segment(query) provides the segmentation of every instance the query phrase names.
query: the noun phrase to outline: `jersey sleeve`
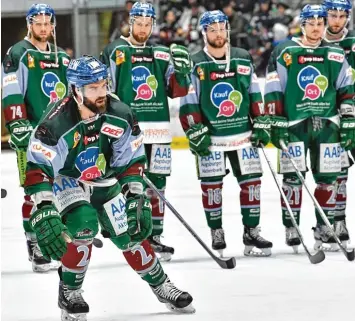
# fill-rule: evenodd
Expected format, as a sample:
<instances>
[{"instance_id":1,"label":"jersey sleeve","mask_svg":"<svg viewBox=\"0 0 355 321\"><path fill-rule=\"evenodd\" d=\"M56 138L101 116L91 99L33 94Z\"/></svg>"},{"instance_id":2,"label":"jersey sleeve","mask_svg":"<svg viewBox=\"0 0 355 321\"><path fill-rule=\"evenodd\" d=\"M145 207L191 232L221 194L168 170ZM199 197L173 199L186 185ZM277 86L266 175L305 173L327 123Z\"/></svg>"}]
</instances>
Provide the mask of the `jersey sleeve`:
<instances>
[{"instance_id":1,"label":"jersey sleeve","mask_svg":"<svg viewBox=\"0 0 355 321\"><path fill-rule=\"evenodd\" d=\"M27 119L27 113L24 99L27 89L27 70L20 60L22 52L18 52L12 48L8 51L2 64L2 106L4 113L6 124L16 120Z\"/></svg>"},{"instance_id":2,"label":"jersey sleeve","mask_svg":"<svg viewBox=\"0 0 355 321\"><path fill-rule=\"evenodd\" d=\"M200 81L198 77L193 73L191 75L191 84L187 95L180 98L179 116L182 127L185 132L194 124L201 123L202 121L202 117L200 107Z\"/></svg>"},{"instance_id":3,"label":"jersey sleeve","mask_svg":"<svg viewBox=\"0 0 355 321\"><path fill-rule=\"evenodd\" d=\"M271 115L275 114L280 116L284 114L284 92L286 87L287 79L287 71L286 67L279 62L278 59L279 51L277 46L272 53L267 67L265 83L264 102L265 100L265 114L269 114Z\"/></svg>"},{"instance_id":4,"label":"jersey sleeve","mask_svg":"<svg viewBox=\"0 0 355 321\"><path fill-rule=\"evenodd\" d=\"M263 99L260 88L259 81L259 80L254 71L254 67L251 59L251 75L249 91L250 105L250 116L253 118L260 116L265 114L264 107Z\"/></svg>"},{"instance_id":5,"label":"jersey sleeve","mask_svg":"<svg viewBox=\"0 0 355 321\"><path fill-rule=\"evenodd\" d=\"M31 195L43 191L52 191L52 185L53 179L58 175L59 170L63 168L68 154L68 147L64 138L56 139L52 134L50 129L44 124L40 124L32 135L27 152L27 161L28 161L26 173L25 190L26 194Z\"/></svg>"},{"instance_id":6,"label":"jersey sleeve","mask_svg":"<svg viewBox=\"0 0 355 321\"><path fill-rule=\"evenodd\" d=\"M128 125L123 135L117 140L112 143L113 154L110 162L110 166L117 174L117 178L122 186L123 185L128 182L133 181L138 181L142 182L142 178L145 162L146 164L146 157L143 142L143 135L138 125L138 122L131 110L129 111L127 119L128 121Z\"/></svg>"},{"instance_id":7,"label":"jersey sleeve","mask_svg":"<svg viewBox=\"0 0 355 321\"><path fill-rule=\"evenodd\" d=\"M341 69L336 80L335 86L338 92L337 97L340 107L340 115L346 116L355 117L354 94L354 82L352 73L352 69L347 60L344 58Z\"/></svg>"},{"instance_id":8,"label":"jersey sleeve","mask_svg":"<svg viewBox=\"0 0 355 321\"><path fill-rule=\"evenodd\" d=\"M110 76L111 86L112 92L116 92L117 83L116 80L116 76L117 66L114 60L112 60L111 55L111 47L109 44L100 54L100 59L108 68Z\"/></svg>"}]
</instances>

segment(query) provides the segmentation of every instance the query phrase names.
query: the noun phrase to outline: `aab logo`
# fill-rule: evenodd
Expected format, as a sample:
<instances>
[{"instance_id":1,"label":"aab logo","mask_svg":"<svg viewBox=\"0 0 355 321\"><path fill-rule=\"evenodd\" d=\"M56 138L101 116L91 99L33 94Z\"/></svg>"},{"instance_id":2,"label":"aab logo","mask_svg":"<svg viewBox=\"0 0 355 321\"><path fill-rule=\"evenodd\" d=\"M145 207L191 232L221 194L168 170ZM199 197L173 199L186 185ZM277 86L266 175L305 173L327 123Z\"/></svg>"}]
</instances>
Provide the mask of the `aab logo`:
<instances>
[{"instance_id":1,"label":"aab logo","mask_svg":"<svg viewBox=\"0 0 355 321\"><path fill-rule=\"evenodd\" d=\"M322 93L322 97L323 97L328 87L328 82L327 78L320 73L319 70L312 66L307 66L300 71L297 77L297 82L299 87L304 91L304 95L303 100L307 98L311 100L315 100L319 98Z\"/></svg>"},{"instance_id":2,"label":"aab logo","mask_svg":"<svg viewBox=\"0 0 355 321\"><path fill-rule=\"evenodd\" d=\"M136 93L137 93L135 99L136 100L140 99L145 100L149 100L154 96L152 95L156 96L156 92L158 85L158 83L155 76L150 73L149 69L143 66L138 66L132 69L132 78L133 88Z\"/></svg>"},{"instance_id":3,"label":"aab logo","mask_svg":"<svg viewBox=\"0 0 355 321\"><path fill-rule=\"evenodd\" d=\"M66 86L60 81L58 76L54 73L50 72L48 72L43 75L41 82L41 87L42 91L46 96L50 98L50 103L56 102L64 97L66 93Z\"/></svg>"},{"instance_id":4,"label":"aab logo","mask_svg":"<svg viewBox=\"0 0 355 321\"><path fill-rule=\"evenodd\" d=\"M75 167L82 173L78 180L87 180L85 181L93 180L105 174L106 164L106 159L102 153L99 154L99 147L90 147L78 155L75 161Z\"/></svg>"},{"instance_id":5,"label":"aab logo","mask_svg":"<svg viewBox=\"0 0 355 321\"><path fill-rule=\"evenodd\" d=\"M219 109L219 114L218 112L217 117L223 116L230 117L234 115L236 111L239 111L243 98L241 92L234 90L233 86L228 83L222 82L217 84L212 88L210 96L211 101L215 107Z\"/></svg>"}]
</instances>

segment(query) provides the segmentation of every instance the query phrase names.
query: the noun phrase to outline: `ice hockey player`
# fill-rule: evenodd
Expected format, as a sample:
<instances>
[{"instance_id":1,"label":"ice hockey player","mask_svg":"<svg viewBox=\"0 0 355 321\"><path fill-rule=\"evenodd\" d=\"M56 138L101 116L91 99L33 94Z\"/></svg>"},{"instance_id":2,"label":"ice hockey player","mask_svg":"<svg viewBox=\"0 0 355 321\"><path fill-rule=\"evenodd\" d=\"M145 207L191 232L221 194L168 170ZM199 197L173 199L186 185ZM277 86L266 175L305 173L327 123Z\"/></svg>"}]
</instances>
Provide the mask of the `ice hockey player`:
<instances>
[{"instance_id":1,"label":"ice hockey player","mask_svg":"<svg viewBox=\"0 0 355 321\"><path fill-rule=\"evenodd\" d=\"M82 285L90 260L93 239L98 231L98 221L100 222L102 234L107 237L122 251L127 262L150 287L160 301L166 303L170 309L180 312L193 312L191 295L176 288L165 273L150 244L146 239L152 231L151 206L143 192L143 181L142 174L146 159L142 142L143 137L131 109L108 91L108 73L106 65L92 56L84 56L70 62L67 72L67 80L73 94L54 104L47 116L41 121L31 139L27 154L28 162L27 173L25 185L26 193L32 197L37 208L30 218L30 224L37 236L38 243L44 255L61 261L62 265L59 269L60 280L58 304L62 311L62 320L85 320L90 308L82 296ZM72 239L66 244L67 235Z\"/></svg>"},{"instance_id":2,"label":"ice hockey player","mask_svg":"<svg viewBox=\"0 0 355 321\"><path fill-rule=\"evenodd\" d=\"M197 169L202 191L202 201L208 225L211 229L212 241L212 248L222 254L226 246L224 231L222 227L222 195L223 179L227 172L225 164L228 157L234 175L237 179L240 187L240 204L244 227L243 242L245 246L244 255L271 255L272 243L264 239L260 234L259 222L260 218L260 194L262 170L257 147L261 143L265 146L269 140L269 131L270 125L268 117L263 116L264 108L257 77L254 73L252 58L245 50L229 46L229 25L227 16L219 10L205 12L201 18L200 23L205 44L205 48L192 56L194 66L191 76L192 85L187 96L181 98L180 119L183 128L189 140L190 149L196 156Z\"/></svg>"},{"instance_id":3,"label":"ice hockey player","mask_svg":"<svg viewBox=\"0 0 355 321\"><path fill-rule=\"evenodd\" d=\"M307 170L306 159L309 150L313 176L317 185L314 195L332 225L336 203L336 181L341 169L341 147L351 146L354 141L354 128L355 124L353 100L354 92L352 81L351 69L345 57L344 50L338 46L329 44L323 40L327 19L327 12L324 6L318 5L307 5L301 10L300 17L301 27L303 35L279 45L272 52L267 71L265 91L265 108L267 113L274 114L271 129L271 141L277 148L281 148L280 141L283 140L301 172L305 174ZM302 185L285 153L281 151L278 156L279 170L283 177L283 188L296 219L299 224L302 199ZM314 229L315 250L326 244L325 249L335 242L332 232L325 224L317 210L316 217L317 223ZM281 200L283 223L286 229L286 244L293 247L296 252L300 241L288 215L285 205ZM338 113L342 114L340 119Z\"/></svg>"},{"instance_id":4,"label":"ice hockey player","mask_svg":"<svg viewBox=\"0 0 355 321\"><path fill-rule=\"evenodd\" d=\"M338 45L344 49L346 57L352 69L353 81L355 81L355 32L347 29L347 26L351 18L352 5L350 0L327 0L322 3L326 8L328 12L328 24L325 39L327 41ZM347 190L346 186L348 178L348 169L353 163L347 151L342 151L342 170L340 175L337 179L337 190L336 207L334 219L334 228L337 235L342 242L346 247L349 240L349 235L346 223L346 212ZM351 153L353 158L355 159L355 149L351 149Z\"/></svg>"},{"instance_id":5,"label":"ice hockey player","mask_svg":"<svg viewBox=\"0 0 355 321\"><path fill-rule=\"evenodd\" d=\"M27 37L10 48L5 56L2 67L3 90L2 95L2 105L8 130L10 134L10 146L16 150L20 183L22 187L25 181L26 159L26 151L31 133L39 121L48 104L64 97L67 93L67 83L65 75L66 69L69 63L69 58L64 51L56 46L56 19L54 10L48 4L33 4L28 11L26 17L28 32ZM23 224L27 241L28 254L34 272L45 272L54 267L58 268L58 263L45 260L37 245L35 235L28 223L33 204L29 196L26 196L22 207ZM52 36L55 44L48 42Z\"/></svg>"},{"instance_id":6,"label":"ice hockey player","mask_svg":"<svg viewBox=\"0 0 355 321\"><path fill-rule=\"evenodd\" d=\"M154 8L150 3L135 2L129 14L130 36L126 38L122 36L104 49L101 60L110 68L113 84L113 92L136 112L139 125L144 133L144 145L148 160L148 167L145 174L163 194L166 187L166 181L171 172L171 137L168 97L173 98L183 96L187 94L190 81L187 75L191 69L190 57L186 48L182 46L172 45L170 49L162 46L145 45L151 35L156 22L156 16ZM145 190L151 201L153 221L153 232L149 240L152 246L163 260L170 260L175 248L162 244L161 239L163 228L165 206L149 187Z\"/></svg>"}]
</instances>

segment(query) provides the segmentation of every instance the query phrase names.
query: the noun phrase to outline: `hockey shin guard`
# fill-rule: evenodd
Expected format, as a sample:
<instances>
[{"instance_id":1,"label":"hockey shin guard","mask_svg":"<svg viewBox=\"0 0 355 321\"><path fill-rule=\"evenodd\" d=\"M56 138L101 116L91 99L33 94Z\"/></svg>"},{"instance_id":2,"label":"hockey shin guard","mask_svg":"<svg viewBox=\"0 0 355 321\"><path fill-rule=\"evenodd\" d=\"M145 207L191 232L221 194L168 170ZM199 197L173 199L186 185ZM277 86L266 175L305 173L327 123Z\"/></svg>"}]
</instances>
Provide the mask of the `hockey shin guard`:
<instances>
[{"instance_id":1,"label":"hockey shin guard","mask_svg":"<svg viewBox=\"0 0 355 321\"><path fill-rule=\"evenodd\" d=\"M208 226L212 229L222 228L222 192L223 184L222 180L218 181L201 181L202 201L207 221Z\"/></svg>"},{"instance_id":2,"label":"hockey shin guard","mask_svg":"<svg viewBox=\"0 0 355 321\"><path fill-rule=\"evenodd\" d=\"M126 260L133 270L135 270L142 279L148 283L153 286L160 285L165 279L165 274L163 269L150 244L146 239L142 243L135 246L130 250L123 252L124 256Z\"/></svg>"},{"instance_id":3,"label":"hockey shin guard","mask_svg":"<svg viewBox=\"0 0 355 321\"><path fill-rule=\"evenodd\" d=\"M298 226L300 222L300 213L302 202L302 184L300 180L296 177L284 177L282 189L286 196L293 214L296 221ZM290 217L285 203L281 196L281 201L282 215L283 225L287 228L293 227L293 225Z\"/></svg>"},{"instance_id":4,"label":"hockey shin guard","mask_svg":"<svg viewBox=\"0 0 355 321\"><path fill-rule=\"evenodd\" d=\"M346 213L345 212L346 208L347 194L347 189L346 185L348 178L348 169L345 169L337 179L337 189L336 204L334 220L337 221L345 220Z\"/></svg>"},{"instance_id":5,"label":"hockey shin guard","mask_svg":"<svg viewBox=\"0 0 355 321\"><path fill-rule=\"evenodd\" d=\"M260 218L260 196L261 182L260 178L252 178L248 179L239 181L240 191L240 202L243 225L249 227L255 227L259 224Z\"/></svg>"}]
</instances>

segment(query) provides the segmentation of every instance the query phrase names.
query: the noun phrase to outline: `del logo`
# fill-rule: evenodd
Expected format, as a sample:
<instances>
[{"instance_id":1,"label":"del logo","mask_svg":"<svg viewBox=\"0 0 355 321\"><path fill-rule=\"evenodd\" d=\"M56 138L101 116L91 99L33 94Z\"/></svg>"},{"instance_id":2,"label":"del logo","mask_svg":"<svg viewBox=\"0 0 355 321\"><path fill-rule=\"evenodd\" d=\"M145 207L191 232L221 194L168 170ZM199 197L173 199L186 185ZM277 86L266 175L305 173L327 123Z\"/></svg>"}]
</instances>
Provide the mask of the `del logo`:
<instances>
[{"instance_id":1,"label":"del logo","mask_svg":"<svg viewBox=\"0 0 355 321\"><path fill-rule=\"evenodd\" d=\"M132 69L132 78L133 88L136 93L137 93L135 99L136 100L140 99L145 100L150 100L154 94L155 97L158 84L158 83L155 76L150 73L149 69L143 66L137 66Z\"/></svg>"},{"instance_id":2,"label":"del logo","mask_svg":"<svg viewBox=\"0 0 355 321\"><path fill-rule=\"evenodd\" d=\"M211 101L215 107L219 109L218 117L222 116L229 117L233 116L236 111L239 111L243 98L241 92L234 90L233 86L228 83L222 82L217 84L212 88L210 96Z\"/></svg>"},{"instance_id":3,"label":"del logo","mask_svg":"<svg viewBox=\"0 0 355 321\"><path fill-rule=\"evenodd\" d=\"M101 130L102 133L106 135L114 138L118 138L121 137L124 132L124 129L105 122L102 127Z\"/></svg>"},{"instance_id":4,"label":"del logo","mask_svg":"<svg viewBox=\"0 0 355 321\"><path fill-rule=\"evenodd\" d=\"M58 76L54 73L50 72L48 72L43 75L41 82L41 87L42 91L46 96L50 98L50 103L55 102L61 99L65 96L66 92L66 86L60 81Z\"/></svg>"},{"instance_id":5,"label":"del logo","mask_svg":"<svg viewBox=\"0 0 355 321\"><path fill-rule=\"evenodd\" d=\"M105 174L106 164L106 159L102 153L99 154L99 147L90 147L85 150L78 155L75 161L75 167L82 173L78 180L92 180L97 178Z\"/></svg>"},{"instance_id":6,"label":"del logo","mask_svg":"<svg viewBox=\"0 0 355 321\"><path fill-rule=\"evenodd\" d=\"M329 53L328 54L328 59L331 60L336 61L340 63L343 63L344 59L345 58L343 54L331 52Z\"/></svg>"},{"instance_id":7,"label":"del logo","mask_svg":"<svg viewBox=\"0 0 355 321\"><path fill-rule=\"evenodd\" d=\"M298 86L304 91L304 95L303 100L306 99L315 100L319 98L322 93L323 97L328 87L328 82L327 78L320 73L319 70L312 66L307 66L302 69L298 74L297 79Z\"/></svg>"},{"instance_id":8,"label":"del logo","mask_svg":"<svg viewBox=\"0 0 355 321\"><path fill-rule=\"evenodd\" d=\"M251 71L251 68L249 66L239 65L237 67L237 73L245 75L250 75Z\"/></svg>"}]
</instances>

